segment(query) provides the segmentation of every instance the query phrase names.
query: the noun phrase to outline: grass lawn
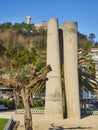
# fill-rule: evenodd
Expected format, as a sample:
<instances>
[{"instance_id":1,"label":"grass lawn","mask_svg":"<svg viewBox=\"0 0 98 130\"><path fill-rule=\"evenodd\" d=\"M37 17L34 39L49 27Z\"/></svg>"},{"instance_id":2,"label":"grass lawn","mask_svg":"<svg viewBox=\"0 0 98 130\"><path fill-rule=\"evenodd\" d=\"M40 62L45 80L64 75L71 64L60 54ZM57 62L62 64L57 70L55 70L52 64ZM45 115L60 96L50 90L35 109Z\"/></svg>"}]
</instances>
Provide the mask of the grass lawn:
<instances>
[{"instance_id":1,"label":"grass lawn","mask_svg":"<svg viewBox=\"0 0 98 130\"><path fill-rule=\"evenodd\" d=\"M1 118L0 119L0 130L4 130L5 127L9 119Z\"/></svg>"}]
</instances>

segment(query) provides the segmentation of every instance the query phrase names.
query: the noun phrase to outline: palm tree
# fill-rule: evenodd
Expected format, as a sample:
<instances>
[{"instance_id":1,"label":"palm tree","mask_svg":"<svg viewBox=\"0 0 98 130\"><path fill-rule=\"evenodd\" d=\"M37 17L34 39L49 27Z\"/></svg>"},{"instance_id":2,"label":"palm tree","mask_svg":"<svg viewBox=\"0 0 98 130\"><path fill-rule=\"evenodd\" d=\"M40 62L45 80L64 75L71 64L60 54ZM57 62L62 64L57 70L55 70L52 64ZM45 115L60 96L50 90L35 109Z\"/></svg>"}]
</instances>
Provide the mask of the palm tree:
<instances>
[{"instance_id":1,"label":"palm tree","mask_svg":"<svg viewBox=\"0 0 98 130\"><path fill-rule=\"evenodd\" d=\"M89 38L92 43L94 43L94 38L96 37L95 34L91 33L90 35L89 33Z\"/></svg>"},{"instance_id":2,"label":"palm tree","mask_svg":"<svg viewBox=\"0 0 98 130\"><path fill-rule=\"evenodd\" d=\"M83 105L84 103L84 113L86 109L86 103L84 99L83 98L83 91L85 91L85 90L90 92L94 94L95 94L96 90L98 90L98 83L95 77L95 64L94 62L88 54L83 53L79 53L78 58L79 56L78 60L78 64L79 62L78 67L79 82L79 86L80 92L79 90L80 94L80 101L82 104Z\"/></svg>"},{"instance_id":3,"label":"palm tree","mask_svg":"<svg viewBox=\"0 0 98 130\"><path fill-rule=\"evenodd\" d=\"M79 81L80 87L81 89L83 85L84 88L84 86L89 90L93 92L94 88L95 90L97 86L97 80L95 78L95 64L93 60L92 60L90 55L83 53L82 53L78 55L79 59L78 57L78 68L79 72L78 70L79 74Z\"/></svg>"}]
</instances>

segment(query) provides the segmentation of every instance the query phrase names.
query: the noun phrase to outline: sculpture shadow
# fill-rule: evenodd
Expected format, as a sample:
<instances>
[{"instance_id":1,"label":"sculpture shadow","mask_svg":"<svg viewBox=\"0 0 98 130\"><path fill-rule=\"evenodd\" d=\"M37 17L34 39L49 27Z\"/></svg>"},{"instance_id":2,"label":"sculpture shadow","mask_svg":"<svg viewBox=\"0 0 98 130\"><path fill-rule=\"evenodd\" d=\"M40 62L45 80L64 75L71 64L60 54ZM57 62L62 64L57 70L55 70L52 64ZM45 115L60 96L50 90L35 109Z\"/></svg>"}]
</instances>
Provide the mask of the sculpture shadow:
<instances>
[{"instance_id":1,"label":"sculpture shadow","mask_svg":"<svg viewBox=\"0 0 98 130\"><path fill-rule=\"evenodd\" d=\"M87 129L92 129L92 127L80 127L82 126L72 127L65 128L62 126L54 126L54 124L51 124L51 128L48 129L51 130L73 130L80 129L78 130Z\"/></svg>"},{"instance_id":2,"label":"sculpture shadow","mask_svg":"<svg viewBox=\"0 0 98 130\"><path fill-rule=\"evenodd\" d=\"M88 117L89 116L93 114L83 114L85 115L81 115L81 119L84 118Z\"/></svg>"}]
</instances>

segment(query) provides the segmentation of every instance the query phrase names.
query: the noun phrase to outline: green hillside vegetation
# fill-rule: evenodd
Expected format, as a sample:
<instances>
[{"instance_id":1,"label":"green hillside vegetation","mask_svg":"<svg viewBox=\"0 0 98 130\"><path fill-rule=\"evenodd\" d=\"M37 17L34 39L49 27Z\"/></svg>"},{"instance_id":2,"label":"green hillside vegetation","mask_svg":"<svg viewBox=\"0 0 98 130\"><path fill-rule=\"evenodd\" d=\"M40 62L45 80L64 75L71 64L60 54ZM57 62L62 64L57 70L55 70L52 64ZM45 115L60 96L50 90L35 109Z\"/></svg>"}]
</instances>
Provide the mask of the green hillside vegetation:
<instances>
[{"instance_id":1,"label":"green hillside vegetation","mask_svg":"<svg viewBox=\"0 0 98 130\"><path fill-rule=\"evenodd\" d=\"M89 51L90 53L91 48L93 48L97 47L98 43L96 42L97 43L92 43L93 38L88 38L90 37L84 34L80 34L82 33L78 32L78 46L79 50L80 48L84 51L83 52L87 54Z\"/></svg>"},{"instance_id":2,"label":"green hillside vegetation","mask_svg":"<svg viewBox=\"0 0 98 130\"><path fill-rule=\"evenodd\" d=\"M45 66L46 56L46 33L47 33L45 29L41 27L40 28L36 28L33 24L28 25L25 23L17 23L13 25L11 23L7 22L8 23L1 24L0 27L0 68L4 67L11 68L19 68L26 64L31 63L35 64L37 67L39 69L44 66Z\"/></svg>"}]
</instances>

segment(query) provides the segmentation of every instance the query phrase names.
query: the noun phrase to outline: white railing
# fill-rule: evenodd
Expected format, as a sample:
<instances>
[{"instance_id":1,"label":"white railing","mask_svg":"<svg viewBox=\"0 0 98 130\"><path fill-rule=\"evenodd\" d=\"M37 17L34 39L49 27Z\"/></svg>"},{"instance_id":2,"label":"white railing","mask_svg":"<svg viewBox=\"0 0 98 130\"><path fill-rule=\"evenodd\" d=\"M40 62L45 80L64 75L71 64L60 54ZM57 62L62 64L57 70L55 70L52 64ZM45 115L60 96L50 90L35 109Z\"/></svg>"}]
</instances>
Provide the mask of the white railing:
<instances>
[{"instance_id":1,"label":"white railing","mask_svg":"<svg viewBox=\"0 0 98 130\"><path fill-rule=\"evenodd\" d=\"M98 115L98 110L82 110L81 113L87 115Z\"/></svg>"},{"instance_id":2,"label":"white railing","mask_svg":"<svg viewBox=\"0 0 98 130\"><path fill-rule=\"evenodd\" d=\"M40 114L43 114L44 112L44 110L37 110L31 109L31 113L34 114L38 114L36 113ZM24 114L25 110L23 109L18 109L17 108L16 113L23 114Z\"/></svg>"},{"instance_id":3,"label":"white railing","mask_svg":"<svg viewBox=\"0 0 98 130\"><path fill-rule=\"evenodd\" d=\"M6 115L0 114L0 118L4 118L11 119L13 117L10 115Z\"/></svg>"}]
</instances>

